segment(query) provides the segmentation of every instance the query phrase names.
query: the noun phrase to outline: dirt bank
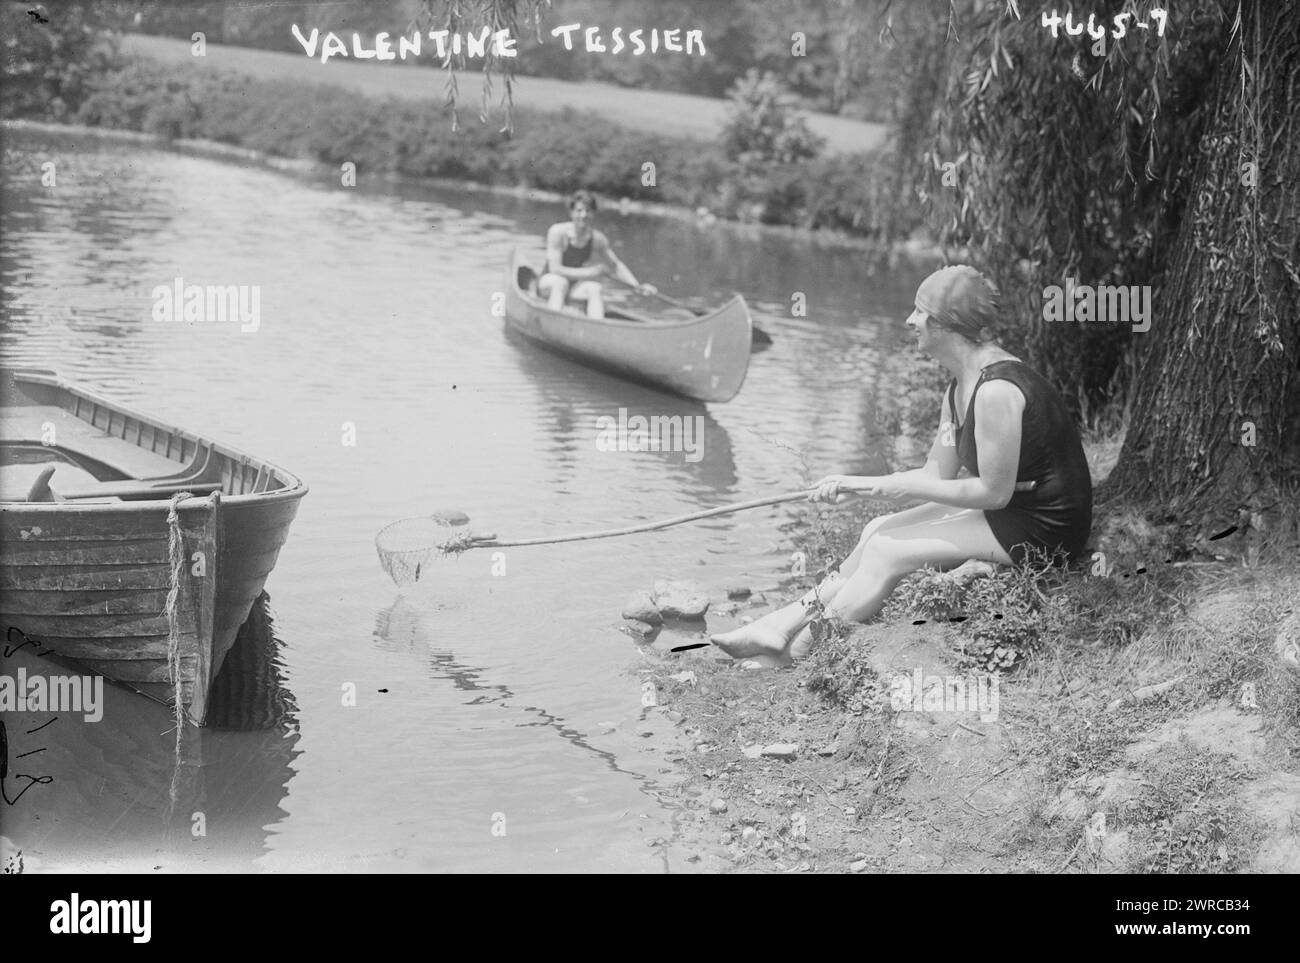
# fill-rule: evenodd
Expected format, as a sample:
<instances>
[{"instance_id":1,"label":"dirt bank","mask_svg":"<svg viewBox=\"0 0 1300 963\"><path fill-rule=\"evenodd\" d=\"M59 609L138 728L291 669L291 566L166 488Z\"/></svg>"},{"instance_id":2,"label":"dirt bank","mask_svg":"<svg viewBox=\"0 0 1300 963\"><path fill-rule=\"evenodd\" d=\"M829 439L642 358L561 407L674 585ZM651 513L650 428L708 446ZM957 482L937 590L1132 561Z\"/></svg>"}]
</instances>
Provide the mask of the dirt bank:
<instances>
[{"instance_id":1,"label":"dirt bank","mask_svg":"<svg viewBox=\"0 0 1300 963\"><path fill-rule=\"evenodd\" d=\"M1254 562L1216 542L1216 553L1191 548L1105 576L1074 572L1030 618L1018 582L1005 572L955 591L936 575L917 576L900 588L881 622L829 635L810 659L789 670L744 670L710 647L671 651L706 640L699 628L669 627L641 649L658 704L645 710L647 733L659 736L683 812L670 852L700 869L757 872L925 872L1214 873L1300 872L1300 574L1281 557ZM856 532L860 520L838 510L807 526L794 542L813 558L834 556L841 533ZM709 630L720 631L773 607L773 600L710 616ZM1134 523L1102 520L1098 545L1123 556L1114 533ZM792 598L811 582L794 579L783 596ZM1002 598L1006 614L976 611Z\"/></svg>"}]
</instances>

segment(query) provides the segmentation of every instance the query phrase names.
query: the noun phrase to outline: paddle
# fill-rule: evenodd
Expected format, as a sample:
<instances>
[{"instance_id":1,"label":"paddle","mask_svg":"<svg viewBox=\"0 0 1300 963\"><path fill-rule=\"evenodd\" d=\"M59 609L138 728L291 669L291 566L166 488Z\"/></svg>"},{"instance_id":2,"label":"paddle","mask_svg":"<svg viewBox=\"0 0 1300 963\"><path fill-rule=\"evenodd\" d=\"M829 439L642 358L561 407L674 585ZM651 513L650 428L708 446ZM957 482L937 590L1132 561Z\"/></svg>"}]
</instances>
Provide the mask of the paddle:
<instances>
[{"instance_id":1,"label":"paddle","mask_svg":"<svg viewBox=\"0 0 1300 963\"><path fill-rule=\"evenodd\" d=\"M697 309L682 301L655 291L657 292L645 296L653 297L673 306L686 310L696 316L702 316L709 312ZM772 337L765 331L754 324L752 331L753 342L757 344L768 345L772 344ZM637 290L621 278L612 275L608 275L631 289Z\"/></svg>"}]
</instances>

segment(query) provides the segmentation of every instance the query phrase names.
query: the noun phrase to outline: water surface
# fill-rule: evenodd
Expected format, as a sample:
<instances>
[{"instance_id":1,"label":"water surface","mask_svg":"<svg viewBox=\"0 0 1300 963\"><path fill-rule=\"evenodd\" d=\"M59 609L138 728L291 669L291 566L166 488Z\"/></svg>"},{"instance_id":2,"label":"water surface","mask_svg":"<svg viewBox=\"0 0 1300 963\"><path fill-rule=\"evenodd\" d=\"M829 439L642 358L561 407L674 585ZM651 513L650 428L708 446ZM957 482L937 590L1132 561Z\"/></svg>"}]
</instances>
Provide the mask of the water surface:
<instances>
[{"instance_id":1,"label":"water surface","mask_svg":"<svg viewBox=\"0 0 1300 963\"><path fill-rule=\"evenodd\" d=\"M66 717L29 736L47 718L8 716L12 753L44 747L21 762L56 777L0 813L29 870L91 864L115 869L580 871L690 869L648 842L673 835L663 753L639 735L641 651L614 627L628 592L663 576L693 577L715 592L728 583L776 584L789 567L783 506L636 537L506 551L506 575L493 577L489 551L435 562L415 587L399 591L378 566L372 539L387 522L445 507L466 511L476 527L510 539L630 524L789 490L830 471L881 471L888 451L871 427L881 358L897 350L917 277L869 275L859 253L646 216L601 212L600 225L638 276L677 296L713 304L741 290L776 344L754 357L744 389L730 404L699 405L584 369L506 334L491 309L514 244L535 248L561 208L510 197L381 183L347 190L334 181L76 136L9 132L6 147L0 281L5 289L0 350L6 362L47 366L149 413L284 465L312 486L241 646L221 719L176 747L167 710L112 686L102 723ZM151 289L180 277L188 284L260 285L260 329L153 321ZM703 458L691 462L683 453L598 451L598 416L631 413L703 417ZM793 292L806 294L808 317L789 317ZM40 186L44 162L55 162L57 187ZM342 704L350 682L359 704Z\"/></svg>"}]
</instances>

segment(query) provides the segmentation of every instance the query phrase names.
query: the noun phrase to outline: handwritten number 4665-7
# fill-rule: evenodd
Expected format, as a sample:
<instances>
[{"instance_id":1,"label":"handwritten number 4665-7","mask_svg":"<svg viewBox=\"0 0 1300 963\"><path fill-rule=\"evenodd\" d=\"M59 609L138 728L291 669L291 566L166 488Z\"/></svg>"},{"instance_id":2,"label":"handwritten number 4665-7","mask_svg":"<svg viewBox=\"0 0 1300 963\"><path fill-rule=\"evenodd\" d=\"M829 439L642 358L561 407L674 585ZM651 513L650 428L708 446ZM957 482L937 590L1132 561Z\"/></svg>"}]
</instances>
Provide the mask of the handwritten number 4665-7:
<instances>
[{"instance_id":1,"label":"handwritten number 4665-7","mask_svg":"<svg viewBox=\"0 0 1300 963\"><path fill-rule=\"evenodd\" d=\"M1053 38L1060 37L1059 28L1064 25L1066 34L1070 36L1078 36L1086 30L1090 38L1098 41L1106 35L1106 26L1097 22L1096 14L1090 14L1086 22L1075 23L1072 12L1067 11L1063 19L1054 8L1050 13L1043 11L1041 18L1041 25L1049 29ZM1128 34L1129 21L1135 16L1131 13L1126 12L1115 15L1112 19L1114 27L1111 33L1112 39L1121 39ZM1168 17L1166 9L1154 8L1149 11L1150 19L1156 23L1156 33L1158 37L1163 37ZM1134 22L1135 27L1144 30L1150 29L1150 24L1141 20Z\"/></svg>"}]
</instances>

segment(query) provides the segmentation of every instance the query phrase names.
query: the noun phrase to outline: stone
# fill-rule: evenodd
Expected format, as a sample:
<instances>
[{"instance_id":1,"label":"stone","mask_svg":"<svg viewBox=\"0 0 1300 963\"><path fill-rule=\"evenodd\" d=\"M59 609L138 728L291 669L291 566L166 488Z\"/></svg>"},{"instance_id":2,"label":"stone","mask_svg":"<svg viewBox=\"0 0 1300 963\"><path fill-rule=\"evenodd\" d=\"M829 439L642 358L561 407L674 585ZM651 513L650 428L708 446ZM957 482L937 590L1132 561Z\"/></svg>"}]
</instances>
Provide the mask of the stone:
<instances>
[{"instance_id":1,"label":"stone","mask_svg":"<svg viewBox=\"0 0 1300 963\"><path fill-rule=\"evenodd\" d=\"M651 598L661 616L691 620L702 619L709 606L708 596L700 588L697 583L681 580L656 580Z\"/></svg>"},{"instance_id":2,"label":"stone","mask_svg":"<svg viewBox=\"0 0 1300 963\"><path fill-rule=\"evenodd\" d=\"M632 593L625 604L621 613L624 619L635 620L653 625L662 623L663 617L651 594L643 590L639 590Z\"/></svg>"},{"instance_id":3,"label":"stone","mask_svg":"<svg viewBox=\"0 0 1300 963\"><path fill-rule=\"evenodd\" d=\"M747 586L739 585L732 585L725 588L727 599L735 601L747 599L752 594L752 590Z\"/></svg>"},{"instance_id":4,"label":"stone","mask_svg":"<svg viewBox=\"0 0 1300 963\"><path fill-rule=\"evenodd\" d=\"M850 864L850 871L854 873L860 873L866 871L868 864L865 859L863 860L856 861Z\"/></svg>"},{"instance_id":5,"label":"stone","mask_svg":"<svg viewBox=\"0 0 1300 963\"><path fill-rule=\"evenodd\" d=\"M760 753L762 757L780 759L786 761L792 761L797 758L799 748L797 744L789 743L776 743L760 749Z\"/></svg>"},{"instance_id":6,"label":"stone","mask_svg":"<svg viewBox=\"0 0 1300 963\"><path fill-rule=\"evenodd\" d=\"M638 642L650 642L656 637L660 627L637 620L626 619L617 624L616 629Z\"/></svg>"},{"instance_id":7,"label":"stone","mask_svg":"<svg viewBox=\"0 0 1300 963\"><path fill-rule=\"evenodd\" d=\"M710 811L716 814L725 814L728 810L728 805L726 801L720 798L715 798L710 804Z\"/></svg>"}]
</instances>

